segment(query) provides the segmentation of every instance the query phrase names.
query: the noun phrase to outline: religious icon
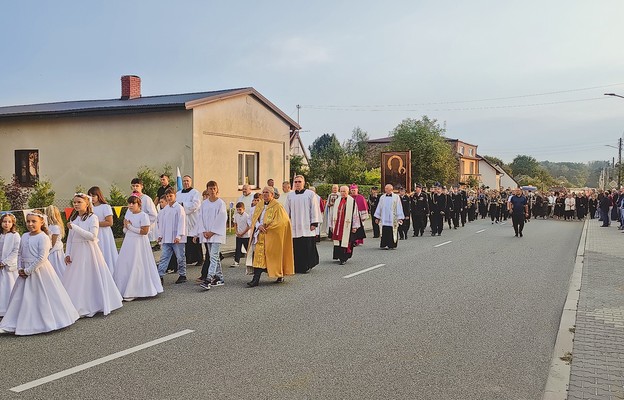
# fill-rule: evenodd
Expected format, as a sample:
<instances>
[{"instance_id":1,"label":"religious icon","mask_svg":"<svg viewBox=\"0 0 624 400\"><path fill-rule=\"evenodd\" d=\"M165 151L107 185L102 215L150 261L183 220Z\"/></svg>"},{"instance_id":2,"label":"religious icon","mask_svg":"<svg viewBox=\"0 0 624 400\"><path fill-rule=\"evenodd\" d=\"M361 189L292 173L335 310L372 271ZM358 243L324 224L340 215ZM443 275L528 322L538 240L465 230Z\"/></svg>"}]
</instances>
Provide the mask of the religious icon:
<instances>
[{"instance_id":1,"label":"religious icon","mask_svg":"<svg viewBox=\"0 0 624 400\"><path fill-rule=\"evenodd\" d=\"M382 173L381 180L382 188L387 184L392 184L397 191L399 187L409 190L411 187L411 151L404 151L402 152L381 152L382 161L381 169Z\"/></svg>"}]
</instances>

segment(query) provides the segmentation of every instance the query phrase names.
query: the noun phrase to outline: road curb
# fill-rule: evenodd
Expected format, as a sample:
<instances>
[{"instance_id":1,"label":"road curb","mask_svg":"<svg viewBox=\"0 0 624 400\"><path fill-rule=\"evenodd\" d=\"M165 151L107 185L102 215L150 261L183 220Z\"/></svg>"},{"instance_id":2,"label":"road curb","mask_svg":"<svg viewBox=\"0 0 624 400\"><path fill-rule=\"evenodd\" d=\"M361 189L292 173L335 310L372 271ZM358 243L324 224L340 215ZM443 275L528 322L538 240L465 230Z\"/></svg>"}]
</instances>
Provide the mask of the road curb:
<instances>
[{"instance_id":1,"label":"road curb","mask_svg":"<svg viewBox=\"0 0 624 400\"><path fill-rule=\"evenodd\" d=\"M560 359L567 353L572 354L573 349L574 333L569 329L575 327L577 310L580 293L582 274L587 233L589 225L589 219L585 219L584 225L579 244L577 249L574 268L571 277L567 296L562 313L560 324L555 344L550 366L549 373L542 400L567 400L571 366L570 363Z\"/></svg>"}]
</instances>

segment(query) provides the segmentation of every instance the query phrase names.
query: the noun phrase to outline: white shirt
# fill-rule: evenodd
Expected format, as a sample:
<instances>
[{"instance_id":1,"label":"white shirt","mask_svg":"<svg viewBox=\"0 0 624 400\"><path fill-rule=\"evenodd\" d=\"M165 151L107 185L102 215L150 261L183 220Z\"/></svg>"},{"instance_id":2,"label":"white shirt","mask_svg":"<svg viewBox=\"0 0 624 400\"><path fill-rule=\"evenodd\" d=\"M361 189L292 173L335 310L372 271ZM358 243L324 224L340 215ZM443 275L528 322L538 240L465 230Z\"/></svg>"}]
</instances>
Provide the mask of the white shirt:
<instances>
[{"instance_id":1,"label":"white shirt","mask_svg":"<svg viewBox=\"0 0 624 400\"><path fill-rule=\"evenodd\" d=\"M185 222L186 230L185 235L190 235L195 226L197 219L198 214L201 203L201 195L199 191L195 189L191 188L188 192L178 191L176 195L176 202L182 205L186 218Z\"/></svg>"},{"instance_id":2,"label":"white shirt","mask_svg":"<svg viewBox=\"0 0 624 400\"><path fill-rule=\"evenodd\" d=\"M193 235L199 238L199 243L218 243L225 244L226 240L227 211L225 202L222 199L218 198L214 201L207 199L202 202L198 214L197 221ZM215 234L207 239L202 235L206 232L211 232Z\"/></svg>"},{"instance_id":3,"label":"white shirt","mask_svg":"<svg viewBox=\"0 0 624 400\"><path fill-rule=\"evenodd\" d=\"M292 227L292 234L293 238L308 237L312 237L316 236L315 230L310 230L311 225L320 223L320 207L318 203L318 196L312 190L304 190L303 193L298 194L294 191L289 192L286 204L285 209L290 218Z\"/></svg>"},{"instance_id":4,"label":"white shirt","mask_svg":"<svg viewBox=\"0 0 624 400\"><path fill-rule=\"evenodd\" d=\"M378 205L376 209L374 217L380 220L380 225L385 226L393 226L399 220L405 219L401 202L399 196L393 193L390 197L385 194L380 197Z\"/></svg>"},{"instance_id":5,"label":"white shirt","mask_svg":"<svg viewBox=\"0 0 624 400\"><path fill-rule=\"evenodd\" d=\"M250 194L246 196L243 193L237 200L237 202L242 202L245 206L245 210L249 210L251 208L251 204L254 196L254 192L250 192Z\"/></svg>"},{"instance_id":6,"label":"white shirt","mask_svg":"<svg viewBox=\"0 0 624 400\"><path fill-rule=\"evenodd\" d=\"M249 238L250 234L249 233L249 228L251 225L251 219L249 215L245 212L239 214L238 212L234 214L234 222L236 225L237 234L244 232L246 233L239 237L244 238Z\"/></svg>"},{"instance_id":7,"label":"white shirt","mask_svg":"<svg viewBox=\"0 0 624 400\"><path fill-rule=\"evenodd\" d=\"M173 206L168 205L158 214L157 221L158 235L161 239L161 243L174 243L175 239L179 239L180 243L186 243L186 215L182 206L178 203L175 202Z\"/></svg>"}]
</instances>

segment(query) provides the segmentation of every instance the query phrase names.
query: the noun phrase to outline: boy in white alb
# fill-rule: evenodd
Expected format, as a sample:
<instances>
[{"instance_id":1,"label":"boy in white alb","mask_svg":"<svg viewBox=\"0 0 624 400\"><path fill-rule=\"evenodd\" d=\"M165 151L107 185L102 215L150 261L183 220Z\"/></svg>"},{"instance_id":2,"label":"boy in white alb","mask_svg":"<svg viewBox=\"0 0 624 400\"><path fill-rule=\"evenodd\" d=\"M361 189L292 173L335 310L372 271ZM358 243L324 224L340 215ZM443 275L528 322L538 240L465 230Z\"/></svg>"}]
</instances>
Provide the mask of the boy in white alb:
<instances>
[{"instance_id":1,"label":"boy in white alb","mask_svg":"<svg viewBox=\"0 0 624 400\"><path fill-rule=\"evenodd\" d=\"M158 271L162 282L170 260L174 252L177 260L179 277L176 283L183 283L187 281L186 272L186 259L185 254L186 232L186 215L181 205L176 202L176 194L173 188L167 188L165 194L168 205L159 213L157 218L158 234L158 241L161 245L162 253L158 265Z\"/></svg>"},{"instance_id":2,"label":"boy in white alb","mask_svg":"<svg viewBox=\"0 0 624 400\"><path fill-rule=\"evenodd\" d=\"M220 246L226 242L227 211L225 202L218 197L218 184L214 181L209 181L206 185L206 189L208 193L208 198L202 202L200 207L196 225L193 233L195 242L205 243L207 248L207 254L202 269L202 274L203 282L199 285L208 291L213 286L219 286L224 284L220 258Z\"/></svg>"},{"instance_id":3,"label":"boy in white alb","mask_svg":"<svg viewBox=\"0 0 624 400\"><path fill-rule=\"evenodd\" d=\"M245 212L245 204L239 201L236 205L236 213L234 216L234 225L236 233L236 244L234 262L230 267L235 267L239 266L240 259L242 255L242 248L244 247L247 252L251 227L251 222L250 215Z\"/></svg>"}]
</instances>

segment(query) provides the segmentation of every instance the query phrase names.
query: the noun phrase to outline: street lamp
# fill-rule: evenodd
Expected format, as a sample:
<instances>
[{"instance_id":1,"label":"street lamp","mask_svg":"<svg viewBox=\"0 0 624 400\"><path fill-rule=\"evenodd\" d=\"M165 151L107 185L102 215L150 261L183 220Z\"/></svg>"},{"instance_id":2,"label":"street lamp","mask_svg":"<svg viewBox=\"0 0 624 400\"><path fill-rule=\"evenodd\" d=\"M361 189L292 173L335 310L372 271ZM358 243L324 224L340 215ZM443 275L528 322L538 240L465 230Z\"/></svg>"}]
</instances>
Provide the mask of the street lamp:
<instances>
[{"instance_id":1,"label":"street lamp","mask_svg":"<svg viewBox=\"0 0 624 400\"><path fill-rule=\"evenodd\" d=\"M604 93L605 96L610 96L624 98L624 96L619 95L614 93Z\"/></svg>"},{"instance_id":2,"label":"street lamp","mask_svg":"<svg viewBox=\"0 0 624 400\"><path fill-rule=\"evenodd\" d=\"M613 148L618 149L618 179L617 184L618 190L620 189L621 181L621 173L622 153L622 138L618 139L618 144L617 148L616 146L606 144L605 146Z\"/></svg>"}]
</instances>

